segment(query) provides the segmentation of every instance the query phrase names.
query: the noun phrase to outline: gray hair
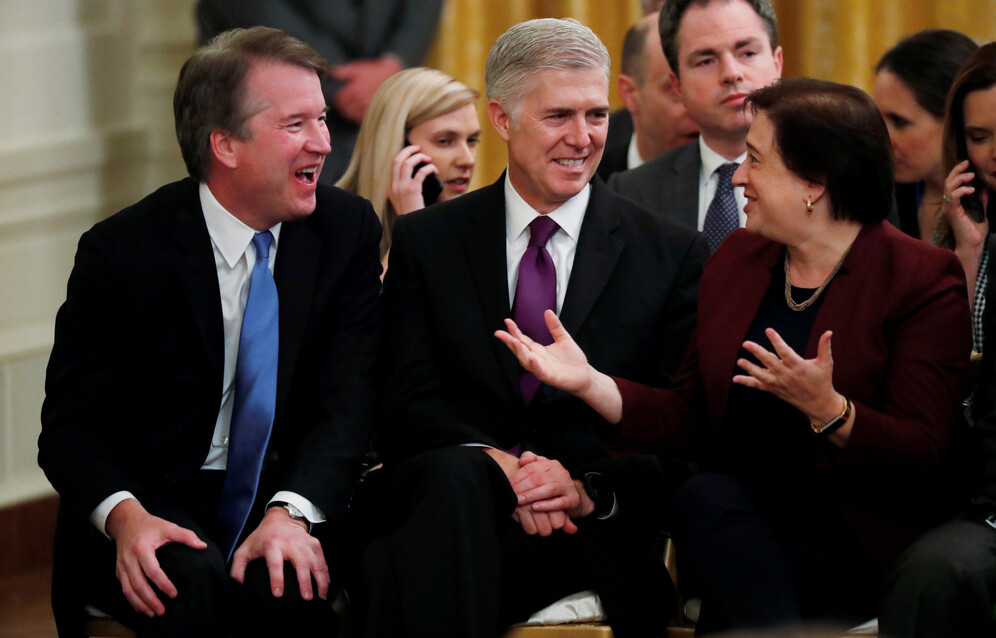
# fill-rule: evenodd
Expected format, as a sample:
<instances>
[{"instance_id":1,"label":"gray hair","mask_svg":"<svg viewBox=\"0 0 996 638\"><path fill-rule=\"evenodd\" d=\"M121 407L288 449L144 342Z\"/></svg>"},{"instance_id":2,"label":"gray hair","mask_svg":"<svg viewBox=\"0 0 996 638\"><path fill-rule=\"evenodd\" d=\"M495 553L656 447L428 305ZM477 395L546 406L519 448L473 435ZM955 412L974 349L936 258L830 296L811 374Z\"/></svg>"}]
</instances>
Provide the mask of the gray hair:
<instances>
[{"instance_id":1,"label":"gray hair","mask_svg":"<svg viewBox=\"0 0 996 638\"><path fill-rule=\"evenodd\" d=\"M516 24L499 37L489 53L486 65L485 81L487 98L497 100L512 114L530 87L527 80L534 71L545 68L568 70L579 70L595 68L604 69L608 89L610 57L606 47L591 30L576 20L569 18L562 19L542 18Z\"/></svg>"}]
</instances>

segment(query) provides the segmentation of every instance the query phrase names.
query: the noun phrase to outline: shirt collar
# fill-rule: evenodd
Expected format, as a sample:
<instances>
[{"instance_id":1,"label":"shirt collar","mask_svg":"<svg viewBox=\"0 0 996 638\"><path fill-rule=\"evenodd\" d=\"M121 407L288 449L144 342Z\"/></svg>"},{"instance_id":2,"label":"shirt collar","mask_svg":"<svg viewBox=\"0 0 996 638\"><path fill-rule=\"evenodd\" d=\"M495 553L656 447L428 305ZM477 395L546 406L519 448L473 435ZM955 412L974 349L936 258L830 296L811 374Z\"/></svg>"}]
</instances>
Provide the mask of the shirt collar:
<instances>
[{"instance_id":1,"label":"shirt collar","mask_svg":"<svg viewBox=\"0 0 996 638\"><path fill-rule=\"evenodd\" d=\"M645 163L638 149L636 132L631 137L627 153L627 165L626 169L629 170L640 166Z\"/></svg>"},{"instance_id":2,"label":"shirt collar","mask_svg":"<svg viewBox=\"0 0 996 638\"><path fill-rule=\"evenodd\" d=\"M721 155L710 148L705 142L701 135L698 140L699 145L702 169L702 176L707 181L719 167L731 161ZM746 151L733 161L739 164L746 160Z\"/></svg>"},{"instance_id":3,"label":"shirt collar","mask_svg":"<svg viewBox=\"0 0 996 638\"><path fill-rule=\"evenodd\" d=\"M256 231L242 222L223 207L214 196L205 182L201 182L199 186L199 197L209 235L230 268L234 268L245 253L254 236ZM279 223L269 230L273 236L273 249L278 245L281 225Z\"/></svg>"},{"instance_id":4,"label":"shirt collar","mask_svg":"<svg viewBox=\"0 0 996 638\"><path fill-rule=\"evenodd\" d=\"M540 214L526 203L522 197L516 192L510 181L506 172L504 187L506 214L506 235L508 242L512 242L524 232L526 227ZM547 214L576 244L590 197L591 188L590 184L586 184L580 192L565 202L558 208Z\"/></svg>"}]
</instances>

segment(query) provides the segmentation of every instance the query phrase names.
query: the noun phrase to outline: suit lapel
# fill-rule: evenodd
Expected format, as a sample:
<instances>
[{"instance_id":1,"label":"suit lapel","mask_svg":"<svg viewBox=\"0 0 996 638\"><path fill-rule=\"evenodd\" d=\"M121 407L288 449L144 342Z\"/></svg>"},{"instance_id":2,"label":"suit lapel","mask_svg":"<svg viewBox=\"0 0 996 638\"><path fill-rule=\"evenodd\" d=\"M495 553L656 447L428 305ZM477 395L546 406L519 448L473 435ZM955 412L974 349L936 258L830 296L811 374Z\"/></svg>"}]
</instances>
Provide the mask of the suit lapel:
<instances>
[{"instance_id":1,"label":"suit lapel","mask_svg":"<svg viewBox=\"0 0 996 638\"><path fill-rule=\"evenodd\" d=\"M277 404L278 416L292 378L299 354L303 335L310 315L320 254L321 242L304 220L283 223L281 229L274 274L279 296L279 349L277 391Z\"/></svg>"},{"instance_id":2,"label":"suit lapel","mask_svg":"<svg viewBox=\"0 0 996 638\"><path fill-rule=\"evenodd\" d=\"M670 200L676 208L676 214L673 218L689 227L698 228L699 192L699 181L701 169L701 160L698 142L692 142L683 147L681 152L676 154L675 161L669 168L673 175L674 190L665 197L662 193L661 201L666 202Z\"/></svg>"},{"instance_id":3,"label":"suit lapel","mask_svg":"<svg viewBox=\"0 0 996 638\"><path fill-rule=\"evenodd\" d=\"M504 184L504 172L498 181L482 190L479 205L465 216L459 231L480 307L489 330L504 329L504 319L512 315L508 298ZM517 400L521 403L519 384L520 369L514 355L497 339L492 338L491 343L509 389Z\"/></svg>"},{"instance_id":4,"label":"suit lapel","mask_svg":"<svg viewBox=\"0 0 996 638\"><path fill-rule=\"evenodd\" d=\"M175 210L164 214L174 214L173 233L173 245L176 251L173 266L201 338L210 364L213 378L217 379L220 391L223 373L224 343L220 290L211 242L201 208L196 183L188 180L190 188L183 192Z\"/></svg>"},{"instance_id":5,"label":"suit lapel","mask_svg":"<svg viewBox=\"0 0 996 638\"><path fill-rule=\"evenodd\" d=\"M576 335L579 331L605 287L624 248L624 242L612 235L620 224L617 214L612 208L609 194L598 179L592 182L591 195L581 228L571 274L560 317L562 322L569 333Z\"/></svg>"}]
</instances>

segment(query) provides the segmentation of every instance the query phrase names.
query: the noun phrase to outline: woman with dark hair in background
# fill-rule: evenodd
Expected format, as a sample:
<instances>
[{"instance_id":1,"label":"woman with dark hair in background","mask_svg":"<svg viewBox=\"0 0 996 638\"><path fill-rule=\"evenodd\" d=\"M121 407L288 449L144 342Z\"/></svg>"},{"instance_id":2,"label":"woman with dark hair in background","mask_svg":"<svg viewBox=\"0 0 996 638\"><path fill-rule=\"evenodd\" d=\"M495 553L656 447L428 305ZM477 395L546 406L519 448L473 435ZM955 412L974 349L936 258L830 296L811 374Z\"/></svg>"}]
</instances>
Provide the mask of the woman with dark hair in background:
<instances>
[{"instance_id":1,"label":"woman with dark hair in background","mask_svg":"<svg viewBox=\"0 0 996 638\"><path fill-rule=\"evenodd\" d=\"M893 201L893 175L889 134L871 98L856 88L815 80L789 80L750 94L748 106L757 114L747 139L748 157L732 178L748 199L746 229L733 232L706 265L700 288L697 331L670 389L652 388L596 372L551 311L546 316L555 343L542 348L521 333L512 321L498 336L541 381L582 398L605 419L602 437L612 448L695 452L704 469L678 489L672 530L685 584L691 582L703 599L697 634L790 624L812 619L851 623L874 617L880 581L897 553L940 516L926 495L957 419L971 343L964 275L953 253L911 238L883 221Z\"/></svg>"},{"instance_id":2,"label":"woman with dark hair in background","mask_svg":"<svg viewBox=\"0 0 996 638\"><path fill-rule=\"evenodd\" d=\"M993 194L996 189L996 54L996 43L990 43L978 49L966 62L954 81L949 95L944 133L943 158L947 177L944 184L942 219L938 230L939 244L952 248L962 264L965 272L972 309L974 352L983 353L982 317L985 311L989 253L986 242L990 232L989 216L996 210Z\"/></svg>"},{"instance_id":3,"label":"woman with dark hair in background","mask_svg":"<svg viewBox=\"0 0 996 638\"><path fill-rule=\"evenodd\" d=\"M956 31L936 29L929 29L905 38L884 54L875 67L876 75L873 93L874 99L886 122L894 149L896 197L901 229L909 235L930 241L940 212L946 171L942 161L942 134L947 94L960 67L977 46L970 38Z\"/></svg>"},{"instance_id":4,"label":"woman with dark hair in background","mask_svg":"<svg viewBox=\"0 0 996 638\"><path fill-rule=\"evenodd\" d=\"M982 357L981 371L972 402L974 422L966 448L972 456L961 463L968 471L972 495L959 516L923 536L903 555L885 587L879 617L882 634L899 638L953 638L965 636L996 636L996 358L990 353ZM972 55L958 74L951 91L945 132L944 163L952 169L945 183L944 213L956 239L956 250L971 284L977 274L973 327L977 335L981 329L987 339L996 338L996 311L982 312L986 289L993 295L993 266L988 263L994 240L988 236L988 217L996 208L996 56L996 43L989 43Z\"/></svg>"}]
</instances>

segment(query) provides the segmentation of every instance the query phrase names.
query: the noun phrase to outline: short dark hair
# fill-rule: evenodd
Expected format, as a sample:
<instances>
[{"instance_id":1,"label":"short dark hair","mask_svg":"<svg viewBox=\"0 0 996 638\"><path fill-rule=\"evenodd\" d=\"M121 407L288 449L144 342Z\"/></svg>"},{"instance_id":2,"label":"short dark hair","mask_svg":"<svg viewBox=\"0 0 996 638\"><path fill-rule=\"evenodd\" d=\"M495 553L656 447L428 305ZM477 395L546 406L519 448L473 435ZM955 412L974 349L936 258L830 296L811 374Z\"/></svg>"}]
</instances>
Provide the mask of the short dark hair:
<instances>
[{"instance_id":1,"label":"short dark hair","mask_svg":"<svg viewBox=\"0 0 996 638\"><path fill-rule=\"evenodd\" d=\"M893 74L907 86L913 94L919 106L939 120L944 118L946 99L953 80L964 62L979 46L967 36L954 30L929 29L904 38L882 56L875 68L875 72L888 71Z\"/></svg>"},{"instance_id":2,"label":"short dark hair","mask_svg":"<svg viewBox=\"0 0 996 638\"><path fill-rule=\"evenodd\" d=\"M647 38L651 25L642 19L628 29L624 37L621 60L621 72L635 80L637 84L642 86L645 80L645 62L644 51L646 47Z\"/></svg>"},{"instance_id":3,"label":"short dark hair","mask_svg":"<svg viewBox=\"0 0 996 638\"><path fill-rule=\"evenodd\" d=\"M241 140L249 139L251 133L245 125L257 106L248 103L245 84L252 63L266 60L279 61L315 71L320 77L325 74L327 65L322 56L309 45L277 29L262 27L235 29L220 34L198 49L185 63L180 72L173 100L176 135L189 175L200 182L208 178L210 165L210 137L212 130L225 130Z\"/></svg>"},{"instance_id":4,"label":"short dark hair","mask_svg":"<svg viewBox=\"0 0 996 638\"><path fill-rule=\"evenodd\" d=\"M713 2L725 2L742 1L747 3L761 19L768 35L771 50L774 51L778 45L777 19L771 0L668 0L660 12L658 24L662 48L669 64L675 74L679 76L678 51L677 37L684 14L693 5L704 7Z\"/></svg>"},{"instance_id":5,"label":"short dark hair","mask_svg":"<svg viewBox=\"0 0 996 638\"><path fill-rule=\"evenodd\" d=\"M856 87L807 78L799 78L782 81L749 94L748 104L754 114L763 113L773 123L775 143L786 167L801 179L824 185L828 194L831 214L838 219L849 219L865 224L881 221L890 210L893 200L894 179L891 142L886 125L877 107L867 94Z\"/></svg>"},{"instance_id":6,"label":"short dark hair","mask_svg":"<svg viewBox=\"0 0 996 638\"><path fill-rule=\"evenodd\" d=\"M996 41L979 47L965 62L952 83L946 106L946 117L943 136L943 156L945 170L949 171L958 163L968 158L967 147L965 139L964 104L967 94L975 91L986 90L996 86Z\"/></svg>"}]
</instances>

